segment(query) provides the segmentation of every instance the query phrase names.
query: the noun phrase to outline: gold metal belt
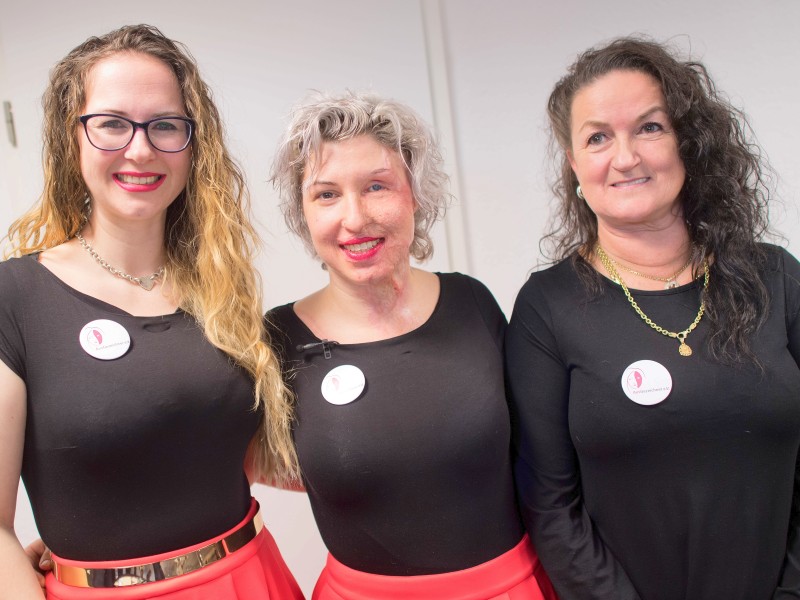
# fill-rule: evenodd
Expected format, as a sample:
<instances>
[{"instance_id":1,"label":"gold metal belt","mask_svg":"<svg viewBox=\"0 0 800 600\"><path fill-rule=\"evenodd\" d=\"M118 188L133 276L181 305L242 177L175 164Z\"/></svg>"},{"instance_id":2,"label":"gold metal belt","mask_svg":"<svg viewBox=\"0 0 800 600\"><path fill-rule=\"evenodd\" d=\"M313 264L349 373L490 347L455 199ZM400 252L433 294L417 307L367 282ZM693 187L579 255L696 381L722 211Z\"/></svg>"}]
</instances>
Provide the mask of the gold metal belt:
<instances>
[{"instance_id":1,"label":"gold metal belt","mask_svg":"<svg viewBox=\"0 0 800 600\"><path fill-rule=\"evenodd\" d=\"M253 517L236 530L222 539L182 555L148 564L123 565L111 568L86 568L61 564L54 560L54 575L57 580L67 585L86 588L106 588L139 585L169 579L190 573L216 562L237 551L257 536L263 528L263 522L259 511Z\"/></svg>"}]
</instances>

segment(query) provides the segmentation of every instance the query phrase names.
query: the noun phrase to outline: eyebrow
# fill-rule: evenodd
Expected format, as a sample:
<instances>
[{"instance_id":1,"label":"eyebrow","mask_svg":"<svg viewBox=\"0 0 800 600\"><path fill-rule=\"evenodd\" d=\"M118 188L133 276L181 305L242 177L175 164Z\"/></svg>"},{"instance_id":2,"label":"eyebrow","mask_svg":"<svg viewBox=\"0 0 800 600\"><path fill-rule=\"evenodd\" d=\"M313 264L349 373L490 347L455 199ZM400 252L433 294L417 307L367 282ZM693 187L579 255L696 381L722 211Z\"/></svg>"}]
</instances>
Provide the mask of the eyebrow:
<instances>
[{"instance_id":1,"label":"eyebrow","mask_svg":"<svg viewBox=\"0 0 800 600\"><path fill-rule=\"evenodd\" d=\"M306 190L312 187L320 185L325 186L331 185L335 185L334 182L328 181L319 180L310 181L306 182L302 185L302 190Z\"/></svg>"},{"instance_id":2,"label":"eyebrow","mask_svg":"<svg viewBox=\"0 0 800 600\"><path fill-rule=\"evenodd\" d=\"M163 112L153 113L148 120L164 117L183 117L183 111L161 111ZM94 114L111 114L123 117L130 118L130 113L116 109L106 108L102 109L98 109Z\"/></svg>"},{"instance_id":3,"label":"eyebrow","mask_svg":"<svg viewBox=\"0 0 800 600\"><path fill-rule=\"evenodd\" d=\"M667 112L665 107L658 105L647 110L636 118L637 121L641 121L646 119L655 113L662 112L667 116ZM578 130L581 131L588 127L604 127L608 125L606 122L589 120L584 122Z\"/></svg>"},{"instance_id":4,"label":"eyebrow","mask_svg":"<svg viewBox=\"0 0 800 600\"><path fill-rule=\"evenodd\" d=\"M312 187L317 186L322 186L337 185L335 181L319 180L314 180L306 182L302 186L302 190L306 190ZM391 169L382 167L369 172L365 175L370 176L379 175L384 173L391 172Z\"/></svg>"}]
</instances>

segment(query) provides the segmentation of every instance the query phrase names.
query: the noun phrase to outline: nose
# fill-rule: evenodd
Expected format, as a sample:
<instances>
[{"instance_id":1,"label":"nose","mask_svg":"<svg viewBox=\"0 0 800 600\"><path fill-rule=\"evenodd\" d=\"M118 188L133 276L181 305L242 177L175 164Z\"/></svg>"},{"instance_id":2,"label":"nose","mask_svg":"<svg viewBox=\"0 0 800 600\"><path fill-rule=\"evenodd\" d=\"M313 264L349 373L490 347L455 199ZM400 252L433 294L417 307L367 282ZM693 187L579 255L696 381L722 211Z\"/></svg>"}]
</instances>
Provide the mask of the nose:
<instances>
[{"instance_id":1,"label":"nose","mask_svg":"<svg viewBox=\"0 0 800 600\"><path fill-rule=\"evenodd\" d=\"M353 233L357 233L364 229L367 219L365 201L358 193L345 195L343 205L342 226L347 230Z\"/></svg>"},{"instance_id":2,"label":"nose","mask_svg":"<svg viewBox=\"0 0 800 600\"><path fill-rule=\"evenodd\" d=\"M137 128L131 140L125 150L125 157L137 163L144 163L154 159L155 154L155 150L150 143L143 128Z\"/></svg>"},{"instance_id":3,"label":"nose","mask_svg":"<svg viewBox=\"0 0 800 600\"><path fill-rule=\"evenodd\" d=\"M612 165L617 171L623 172L628 171L637 166L641 160L636 148L635 142L624 137L620 137L616 141Z\"/></svg>"}]
</instances>

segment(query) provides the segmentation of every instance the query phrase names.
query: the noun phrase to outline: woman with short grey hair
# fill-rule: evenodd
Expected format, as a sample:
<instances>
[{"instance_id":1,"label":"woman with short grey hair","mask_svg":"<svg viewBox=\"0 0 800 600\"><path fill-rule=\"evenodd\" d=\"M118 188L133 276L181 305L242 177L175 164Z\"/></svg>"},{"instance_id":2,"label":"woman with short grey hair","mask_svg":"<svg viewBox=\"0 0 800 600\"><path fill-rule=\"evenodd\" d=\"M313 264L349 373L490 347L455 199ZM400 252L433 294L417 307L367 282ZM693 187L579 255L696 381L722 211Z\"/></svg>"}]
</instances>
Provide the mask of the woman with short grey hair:
<instances>
[{"instance_id":1,"label":"woman with short grey hair","mask_svg":"<svg viewBox=\"0 0 800 600\"><path fill-rule=\"evenodd\" d=\"M476 280L461 274L434 274L410 265L410 256L422 260L432 255L430 228L443 213L448 198L447 181L436 142L426 124L405 105L371 95L350 93L338 97L321 95L297 108L279 148L273 173L288 224L326 268L331 281L326 286L297 302L276 308L268 315L286 376L296 396L295 441L304 483L322 536L331 553L313 596L318 600L358 597L380 598L543 599L550 587L521 524L514 495L510 456L510 425L504 390L502 346L506 320L490 292Z\"/></svg>"}]
</instances>

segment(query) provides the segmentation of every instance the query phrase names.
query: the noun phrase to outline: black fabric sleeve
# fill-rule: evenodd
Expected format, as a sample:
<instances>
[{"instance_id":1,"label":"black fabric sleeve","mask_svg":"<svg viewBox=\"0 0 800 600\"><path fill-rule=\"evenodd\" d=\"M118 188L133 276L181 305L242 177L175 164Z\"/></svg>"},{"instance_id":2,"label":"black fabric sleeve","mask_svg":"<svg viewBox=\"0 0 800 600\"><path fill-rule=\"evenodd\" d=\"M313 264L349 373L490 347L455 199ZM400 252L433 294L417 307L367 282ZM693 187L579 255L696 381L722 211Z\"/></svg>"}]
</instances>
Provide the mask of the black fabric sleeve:
<instances>
[{"instance_id":1,"label":"black fabric sleeve","mask_svg":"<svg viewBox=\"0 0 800 600\"><path fill-rule=\"evenodd\" d=\"M548 305L534 275L522 289L517 299L505 339L507 388L511 405L514 449L514 471L521 514L542 562L561 600L639 600L638 595L629 578L596 531L582 501L579 464L569 431L568 414L570 367L560 359L557 337L553 330Z\"/></svg>"},{"instance_id":2,"label":"black fabric sleeve","mask_svg":"<svg viewBox=\"0 0 800 600\"><path fill-rule=\"evenodd\" d=\"M774 600L800 599L800 457L799 455L795 470L795 480L790 523L787 541L787 549L781 576L779 583L773 596ZM783 250L782 255L785 304L787 327L788 349L800 367L800 263L787 252ZM800 401L800 397L795 400Z\"/></svg>"},{"instance_id":3,"label":"black fabric sleeve","mask_svg":"<svg viewBox=\"0 0 800 600\"><path fill-rule=\"evenodd\" d=\"M498 350L502 353L503 349L504 336L507 324L505 316L491 292L484 284L470 277L468 279L476 304L483 319L486 324L487 328L498 346Z\"/></svg>"},{"instance_id":4,"label":"black fabric sleeve","mask_svg":"<svg viewBox=\"0 0 800 600\"><path fill-rule=\"evenodd\" d=\"M22 331L23 324L22 322L23 316L19 314L21 293L17 282L11 269L11 263L0 264L0 359L15 373L24 379L25 375L24 345Z\"/></svg>"}]
</instances>

